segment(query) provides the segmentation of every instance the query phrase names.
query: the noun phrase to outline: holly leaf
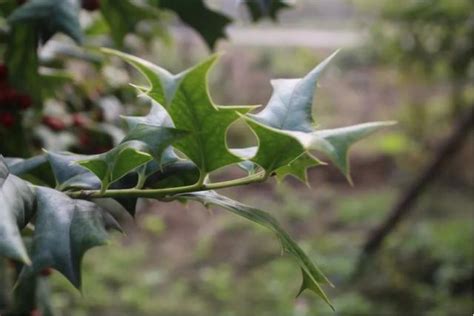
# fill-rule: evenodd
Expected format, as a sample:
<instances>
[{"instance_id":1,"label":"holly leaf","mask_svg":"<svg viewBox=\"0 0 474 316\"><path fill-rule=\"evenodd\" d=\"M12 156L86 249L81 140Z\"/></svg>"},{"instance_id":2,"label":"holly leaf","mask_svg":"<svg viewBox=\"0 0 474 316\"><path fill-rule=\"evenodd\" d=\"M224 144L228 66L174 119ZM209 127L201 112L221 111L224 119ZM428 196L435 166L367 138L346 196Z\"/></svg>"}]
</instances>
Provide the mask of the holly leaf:
<instances>
[{"instance_id":1,"label":"holly leaf","mask_svg":"<svg viewBox=\"0 0 474 316\"><path fill-rule=\"evenodd\" d=\"M73 188L88 189L96 189L100 188L100 182L94 174L80 166L77 162L85 159L89 156L65 153L61 154L51 152L47 152L47 158L51 166L56 182L56 188L59 190L64 190Z\"/></svg>"},{"instance_id":2,"label":"holly leaf","mask_svg":"<svg viewBox=\"0 0 474 316\"><path fill-rule=\"evenodd\" d=\"M262 111L256 114L248 114L243 116L249 125L253 129L259 140L259 148L256 154L251 160L259 165L269 173L280 169L280 174L289 172L306 182L306 167L316 162L303 155L308 155L311 150L321 151L329 157L351 182L349 171L347 156L348 149L352 144L382 127L390 126L394 122L375 122L358 125L341 129L319 130L315 129L312 113L312 107L316 85L322 72L337 53L336 51L317 66L302 79L281 79L272 81L274 91L268 104ZM297 157L305 157L305 159L298 161Z\"/></svg>"},{"instance_id":3,"label":"holly leaf","mask_svg":"<svg viewBox=\"0 0 474 316\"><path fill-rule=\"evenodd\" d=\"M175 12L182 21L193 28L202 36L209 48L213 49L216 43L219 38L225 38L225 28L232 20L228 17L222 14L208 8L202 0L190 0L186 1L166 0L159 0L158 4L161 8L170 10Z\"/></svg>"},{"instance_id":4,"label":"holly leaf","mask_svg":"<svg viewBox=\"0 0 474 316\"><path fill-rule=\"evenodd\" d=\"M100 0L100 6L101 12L110 29L110 34L116 45L120 46L123 44L123 40L128 33L134 31L137 24L145 19L155 18L159 15L154 8L140 4L127 0L122 0L118 1L114 0Z\"/></svg>"},{"instance_id":5,"label":"holly leaf","mask_svg":"<svg viewBox=\"0 0 474 316\"><path fill-rule=\"evenodd\" d=\"M89 170L99 178L101 182L101 190L105 191L109 186L112 183L120 179L132 171L152 160L153 156L149 153L150 151L149 147L144 142L132 140L122 143L108 152L101 154L90 156L87 159L76 162L81 166Z\"/></svg>"},{"instance_id":6,"label":"holly leaf","mask_svg":"<svg viewBox=\"0 0 474 316\"><path fill-rule=\"evenodd\" d=\"M383 122L373 122L338 128L315 131L310 133L291 132L303 145L306 150L316 150L325 154L346 177L351 184L352 182L350 175L350 169L348 161L348 153L351 146L358 141L381 129L382 128L394 125L397 122L389 121Z\"/></svg>"},{"instance_id":7,"label":"holly leaf","mask_svg":"<svg viewBox=\"0 0 474 316\"><path fill-rule=\"evenodd\" d=\"M291 8L291 6L287 0L244 0L253 22L256 22L264 18L269 18L276 22L279 11L284 9Z\"/></svg>"},{"instance_id":8,"label":"holly leaf","mask_svg":"<svg viewBox=\"0 0 474 316\"><path fill-rule=\"evenodd\" d=\"M273 217L267 213L243 204L218 194L213 191L207 191L205 192L200 192L180 194L175 197L181 199L185 199L196 200L202 203L206 206L213 205L219 206L239 216L243 217L268 229L274 233L280 242L283 250L293 256L303 273L303 281L300 293L305 289L309 289L318 295L333 309L334 309L328 298L319 284L327 284L332 285L320 270L310 259Z\"/></svg>"},{"instance_id":9,"label":"holly leaf","mask_svg":"<svg viewBox=\"0 0 474 316\"><path fill-rule=\"evenodd\" d=\"M24 266L19 276L17 285L28 280L32 275L36 275L45 268L54 268L64 275L76 288L80 289L81 283L80 265L85 252L91 248L105 244L107 239L106 224L104 217L104 211L94 203L83 200L75 200L60 192L49 188L37 187L37 210L31 254L32 266Z\"/></svg>"},{"instance_id":10,"label":"holly leaf","mask_svg":"<svg viewBox=\"0 0 474 316\"><path fill-rule=\"evenodd\" d=\"M7 257L22 262L26 264L30 264L30 260L22 240L20 232L28 223L34 214L35 202L35 191L27 182L11 174L2 156L0 156L0 248L0 256Z\"/></svg>"},{"instance_id":11,"label":"holly leaf","mask_svg":"<svg viewBox=\"0 0 474 316\"><path fill-rule=\"evenodd\" d=\"M196 164L203 176L210 172L227 165L240 162L242 159L232 154L227 147L226 140L226 135L229 125L239 118L239 114L249 112L255 106L218 106L213 103L208 92L208 74L210 69L217 60L217 56L213 56L199 65L178 74L174 75L165 70L142 59L109 49L103 49L104 52L120 57L138 69L147 79L150 85L149 87L138 87L141 91L164 106L177 129L188 131L189 135L177 141L174 146Z\"/></svg>"},{"instance_id":12,"label":"holly leaf","mask_svg":"<svg viewBox=\"0 0 474 316\"><path fill-rule=\"evenodd\" d=\"M101 183L97 176L89 170L82 167L77 163L80 161L89 158L89 156L66 153L61 154L49 152L47 152L47 156L56 180L56 188L60 190L75 189L88 189L95 190L101 188ZM115 200L134 217L137 200L137 198L116 198ZM137 181L136 177L125 177L111 185L111 188L116 189L120 189L133 187Z\"/></svg>"},{"instance_id":13,"label":"holly leaf","mask_svg":"<svg viewBox=\"0 0 474 316\"><path fill-rule=\"evenodd\" d=\"M79 14L80 6L77 0L30 0L16 9L8 18L8 22L13 25L27 23L34 27L43 43L47 42L53 35L59 32L66 34L79 44L82 42L82 33L79 21Z\"/></svg>"}]
</instances>

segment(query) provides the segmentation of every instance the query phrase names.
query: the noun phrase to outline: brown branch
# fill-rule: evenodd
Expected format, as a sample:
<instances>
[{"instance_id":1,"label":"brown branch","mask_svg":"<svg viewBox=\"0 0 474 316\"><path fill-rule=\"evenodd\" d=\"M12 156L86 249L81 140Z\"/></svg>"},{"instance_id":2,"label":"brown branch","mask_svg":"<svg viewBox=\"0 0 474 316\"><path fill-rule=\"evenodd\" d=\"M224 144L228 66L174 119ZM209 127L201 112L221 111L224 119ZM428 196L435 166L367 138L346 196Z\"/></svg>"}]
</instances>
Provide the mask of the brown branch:
<instances>
[{"instance_id":1,"label":"brown branch","mask_svg":"<svg viewBox=\"0 0 474 316\"><path fill-rule=\"evenodd\" d=\"M439 170L453 157L456 152L462 148L462 144L466 141L471 130L474 124L474 104L456 126L452 133L441 145L434 158L420 174L406 191L402 194L400 198L381 225L375 228L370 234L362 249L362 253L356 271L361 271L362 267L367 261L368 258L373 256L381 247L386 238L396 227L401 220L408 215L418 198L425 190L428 186L439 174Z\"/></svg>"}]
</instances>

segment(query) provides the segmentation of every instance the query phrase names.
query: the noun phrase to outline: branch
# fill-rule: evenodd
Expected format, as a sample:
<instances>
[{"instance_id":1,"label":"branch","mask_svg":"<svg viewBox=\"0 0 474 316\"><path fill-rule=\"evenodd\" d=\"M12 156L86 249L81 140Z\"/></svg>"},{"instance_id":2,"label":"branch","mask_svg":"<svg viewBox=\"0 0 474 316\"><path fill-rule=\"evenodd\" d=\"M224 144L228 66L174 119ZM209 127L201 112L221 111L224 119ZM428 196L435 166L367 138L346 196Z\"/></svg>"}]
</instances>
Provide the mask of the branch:
<instances>
[{"instance_id":1,"label":"branch","mask_svg":"<svg viewBox=\"0 0 474 316\"><path fill-rule=\"evenodd\" d=\"M143 198L162 198L181 193L214 190L256 183L265 181L267 178L264 172L259 173L242 178L226 181L206 184L197 182L196 184L172 188L156 189L121 189L109 190L102 192L99 190L84 190L73 192L66 192L67 195L73 198L80 199L105 198L128 198L132 197Z\"/></svg>"}]
</instances>

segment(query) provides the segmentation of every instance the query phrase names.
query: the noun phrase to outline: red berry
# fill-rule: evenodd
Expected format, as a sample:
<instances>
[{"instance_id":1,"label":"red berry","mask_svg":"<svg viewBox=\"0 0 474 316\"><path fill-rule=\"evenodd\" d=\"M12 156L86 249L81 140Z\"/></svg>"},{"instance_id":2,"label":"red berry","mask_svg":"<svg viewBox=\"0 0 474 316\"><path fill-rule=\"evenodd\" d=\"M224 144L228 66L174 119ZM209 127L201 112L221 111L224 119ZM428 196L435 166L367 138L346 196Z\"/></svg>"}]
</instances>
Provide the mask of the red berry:
<instances>
[{"instance_id":1,"label":"red berry","mask_svg":"<svg viewBox=\"0 0 474 316\"><path fill-rule=\"evenodd\" d=\"M24 110L27 109L32 106L32 101L30 96L23 94L21 94L17 96L17 101L20 108Z\"/></svg>"},{"instance_id":2,"label":"red berry","mask_svg":"<svg viewBox=\"0 0 474 316\"><path fill-rule=\"evenodd\" d=\"M75 113L74 115L73 113L73 122L74 126L78 127L82 127L86 125L87 125L88 121L87 117L79 113Z\"/></svg>"},{"instance_id":3,"label":"red berry","mask_svg":"<svg viewBox=\"0 0 474 316\"><path fill-rule=\"evenodd\" d=\"M60 119L56 117L48 116L44 116L42 120L42 123L50 128L55 131L61 131L65 129L65 123Z\"/></svg>"},{"instance_id":4,"label":"red berry","mask_svg":"<svg viewBox=\"0 0 474 316\"><path fill-rule=\"evenodd\" d=\"M9 112L5 112L0 114L0 124L7 128L12 127L15 122L15 117Z\"/></svg>"},{"instance_id":5,"label":"red berry","mask_svg":"<svg viewBox=\"0 0 474 316\"><path fill-rule=\"evenodd\" d=\"M54 271L50 268L46 268L42 270L41 270L40 274L45 277L50 276L53 272Z\"/></svg>"},{"instance_id":6,"label":"red berry","mask_svg":"<svg viewBox=\"0 0 474 316\"><path fill-rule=\"evenodd\" d=\"M94 11L99 9L100 7L100 0L82 0L82 8L88 11Z\"/></svg>"},{"instance_id":7,"label":"red berry","mask_svg":"<svg viewBox=\"0 0 474 316\"><path fill-rule=\"evenodd\" d=\"M6 80L8 76L8 69L6 65L2 64L0 64L0 81Z\"/></svg>"}]
</instances>

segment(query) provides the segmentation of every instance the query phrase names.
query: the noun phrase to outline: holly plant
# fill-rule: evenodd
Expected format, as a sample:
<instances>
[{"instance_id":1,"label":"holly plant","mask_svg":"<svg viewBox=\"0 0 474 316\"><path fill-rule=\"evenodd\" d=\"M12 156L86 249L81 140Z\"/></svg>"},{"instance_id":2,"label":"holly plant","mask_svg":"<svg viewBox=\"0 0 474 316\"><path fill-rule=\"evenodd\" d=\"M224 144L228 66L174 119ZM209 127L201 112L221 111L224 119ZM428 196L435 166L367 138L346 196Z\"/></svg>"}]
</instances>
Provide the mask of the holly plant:
<instances>
[{"instance_id":1,"label":"holly plant","mask_svg":"<svg viewBox=\"0 0 474 316\"><path fill-rule=\"evenodd\" d=\"M271 214L221 195L219 189L250 185L266 181L275 176L281 178L290 175L306 182L307 168L325 165L316 153L330 161L350 180L348 152L352 144L392 122L374 122L333 129L318 129L313 119L312 107L315 90L321 74L335 54L330 56L302 78L272 80L273 94L263 109L252 105L216 105L209 95L208 74L219 57L215 55L195 66L176 74L140 58L111 49L101 49L106 56L123 59L146 77L147 85L134 85L139 97L149 102L149 113L144 116L123 116L127 127L124 138L113 148L100 154L88 155L48 151L28 159L0 157L0 255L11 260L17 270L14 291L16 313L27 313L41 304L35 296L35 288L40 285L42 277L52 269L57 270L77 288L81 290L81 260L88 249L106 244L109 229L121 231L120 222L114 217L121 212L134 215L138 199L154 199L160 203L196 201L206 206L216 206L264 227L276 236L284 252L292 257L302 276L302 282L298 295L305 290L313 291L332 308L330 301L322 287L332 284L314 262L295 242ZM229 148L226 142L229 126L239 120L245 122L258 138L258 146L243 148ZM238 165L246 173L244 177L223 181L212 181L212 172ZM45 314L46 307L40 306Z\"/></svg>"}]
</instances>

